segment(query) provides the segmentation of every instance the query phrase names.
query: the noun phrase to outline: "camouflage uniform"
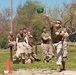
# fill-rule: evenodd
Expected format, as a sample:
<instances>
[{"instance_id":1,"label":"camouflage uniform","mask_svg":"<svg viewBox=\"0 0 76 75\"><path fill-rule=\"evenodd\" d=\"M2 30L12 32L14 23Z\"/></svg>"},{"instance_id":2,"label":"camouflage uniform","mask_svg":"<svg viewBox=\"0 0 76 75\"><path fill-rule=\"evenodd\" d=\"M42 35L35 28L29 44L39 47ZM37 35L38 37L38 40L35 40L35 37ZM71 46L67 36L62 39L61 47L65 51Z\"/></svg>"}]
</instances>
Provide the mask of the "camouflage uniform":
<instances>
[{"instance_id":1,"label":"camouflage uniform","mask_svg":"<svg viewBox=\"0 0 76 75\"><path fill-rule=\"evenodd\" d=\"M16 40L17 38L18 40L17 46L16 57L19 58L21 56L22 59L25 59L25 52L24 48L25 44L24 40L26 36L24 34L20 35L22 34L17 34Z\"/></svg>"},{"instance_id":2,"label":"camouflage uniform","mask_svg":"<svg viewBox=\"0 0 76 75\"><path fill-rule=\"evenodd\" d=\"M39 61L40 61L37 56L33 50L32 39L32 37L27 35L26 38L27 36L27 43L26 48L28 52L28 57L30 60L33 56L34 60Z\"/></svg>"},{"instance_id":3,"label":"camouflage uniform","mask_svg":"<svg viewBox=\"0 0 76 75\"><path fill-rule=\"evenodd\" d=\"M42 43L41 45L42 49L43 61L47 61L48 57L50 61L52 58L52 53L53 55L51 45L50 43L50 40L44 40L43 37L47 37L46 38L50 36L48 33L44 33L44 31L41 35Z\"/></svg>"},{"instance_id":4,"label":"camouflage uniform","mask_svg":"<svg viewBox=\"0 0 76 75\"><path fill-rule=\"evenodd\" d=\"M65 28L64 27L64 31L65 33L63 39L63 57L67 57L67 47L68 43L67 42L69 34L67 32Z\"/></svg>"},{"instance_id":5,"label":"camouflage uniform","mask_svg":"<svg viewBox=\"0 0 76 75\"><path fill-rule=\"evenodd\" d=\"M32 37L31 37L27 35L26 36L28 42L26 43L28 44L27 49L28 47L28 52L29 54L32 53L33 49L31 45L28 43L32 43Z\"/></svg>"},{"instance_id":6,"label":"camouflage uniform","mask_svg":"<svg viewBox=\"0 0 76 75\"><path fill-rule=\"evenodd\" d=\"M8 42L9 40L11 41L9 42L8 43L8 47L14 47L14 51L16 48L16 44L14 36L10 36L9 34L8 38Z\"/></svg>"},{"instance_id":7,"label":"camouflage uniform","mask_svg":"<svg viewBox=\"0 0 76 75\"><path fill-rule=\"evenodd\" d=\"M62 64L63 70L66 70L66 65L67 53L67 40L69 35L68 34L65 28L64 29L64 33L65 33L63 37L63 41L62 46L63 54L62 58L63 56L62 60Z\"/></svg>"},{"instance_id":8,"label":"camouflage uniform","mask_svg":"<svg viewBox=\"0 0 76 75\"><path fill-rule=\"evenodd\" d=\"M51 35L53 44L54 50L54 52L57 58L57 62L56 63L57 65L61 65L62 63L62 56L63 52L62 47L62 39L63 37L58 35L58 36L54 33L59 32L59 33L64 30L63 29L62 27L57 30L55 26L53 26L49 29L51 29Z\"/></svg>"}]
</instances>

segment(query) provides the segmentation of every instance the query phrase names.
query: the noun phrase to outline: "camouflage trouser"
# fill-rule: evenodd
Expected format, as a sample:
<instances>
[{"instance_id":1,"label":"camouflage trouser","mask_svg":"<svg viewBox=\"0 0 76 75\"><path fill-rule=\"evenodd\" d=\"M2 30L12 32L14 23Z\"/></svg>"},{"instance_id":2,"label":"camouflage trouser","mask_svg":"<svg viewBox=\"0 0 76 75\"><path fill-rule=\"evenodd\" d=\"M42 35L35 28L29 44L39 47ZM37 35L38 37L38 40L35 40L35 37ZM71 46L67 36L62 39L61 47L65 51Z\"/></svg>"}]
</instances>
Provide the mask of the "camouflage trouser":
<instances>
[{"instance_id":1,"label":"camouflage trouser","mask_svg":"<svg viewBox=\"0 0 76 75\"><path fill-rule=\"evenodd\" d=\"M30 54L33 52L33 48L28 44L26 45L27 53Z\"/></svg>"},{"instance_id":2,"label":"camouflage trouser","mask_svg":"<svg viewBox=\"0 0 76 75\"><path fill-rule=\"evenodd\" d=\"M29 44L25 44L26 50L27 50L28 58L33 57L34 59L38 59L38 58L34 51L33 50L33 46L32 48Z\"/></svg>"},{"instance_id":3,"label":"camouflage trouser","mask_svg":"<svg viewBox=\"0 0 76 75\"><path fill-rule=\"evenodd\" d=\"M66 41L63 41L63 57L67 57L67 45L68 45Z\"/></svg>"},{"instance_id":4,"label":"camouflage trouser","mask_svg":"<svg viewBox=\"0 0 76 75\"><path fill-rule=\"evenodd\" d=\"M18 61L22 59L23 60L25 60L25 63L28 59L28 55L27 50L25 46L27 46L25 44L27 43L23 42L19 42L17 45L17 49L16 53L13 58L15 60L13 61Z\"/></svg>"},{"instance_id":5,"label":"camouflage trouser","mask_svg":"<svg viewBox=\"0 0 76 75\"><path fill-rule=\"evenodd\" d=\"M52 57L52 53L53 55L52 50L52 49L50 44L43 44L42 42L41 46L42 48L42 52L43 60L47 60L47 56L51 61Z\"/></svg>"},{"instance_id":6,"label":"camouflage trouser","mask_svg":"<svg viewBox=\"0 0 76 75\"><path fill-rule=\"evenodd\" d=\"M19 57L21 56L23 60L24 58L25 60L25 54L27 54L27 51L25 47L25 42L19 42L17 45L17 47L16 56Z\"/></svg>"},{"instance_id":7,"label":"camouflage trouser","mask_svg":"<svg viewBox=\"0 0 76 75\"><path fill-rule=\"evenodd\" d=\"M16 49L16 43L17 42L13 41L9 43L8 42L8 47L10 47L14 48L15 51Z\"/></svg>"},{"instance_id":8,"label":"camouflage trouser","mask_svg":"<svg viewBox=\"0 0 76 75\"><path fill-rule=\"evenodd\" d=\"M61 41L57 43L53 43L54 51L55 54L57 58L57 62L56 63L57 65L61 65L62 63L62 56L63 52L62 47L62 41Z\"/></svg>"}]
</instances>

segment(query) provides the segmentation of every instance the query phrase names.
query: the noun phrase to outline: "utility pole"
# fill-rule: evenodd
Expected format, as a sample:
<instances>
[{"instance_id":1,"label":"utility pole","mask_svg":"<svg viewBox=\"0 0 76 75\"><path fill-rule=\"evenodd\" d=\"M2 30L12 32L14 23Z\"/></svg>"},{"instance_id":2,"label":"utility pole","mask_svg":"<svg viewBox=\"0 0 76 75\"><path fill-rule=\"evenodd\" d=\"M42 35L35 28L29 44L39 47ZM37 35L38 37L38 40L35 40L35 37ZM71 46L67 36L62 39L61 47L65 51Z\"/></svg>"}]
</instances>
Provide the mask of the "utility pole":
<instances>
[{"instance_id":1,"label":"utility pole","mask_svg":"<svg viewBox=\"0 0 76 75\"><path fill-rule=\"evenodd\" d=\"M12 21L12 0L10 0L10 31L13 32L13 28ZM10 48L10 60L12 61L13 60L12 55L12 45Z\"/></svg>"},{"instance_id":2,"label":"utility pole","mask_svg":"<svg viewBox=\"0 0 76 75\"><path fill-rule=\"evenodd\" d=\"M13 33L13 29L12 20L12 0L10 0L10 27L12 28L10 28Z\"/></svg>"}]
</instances>

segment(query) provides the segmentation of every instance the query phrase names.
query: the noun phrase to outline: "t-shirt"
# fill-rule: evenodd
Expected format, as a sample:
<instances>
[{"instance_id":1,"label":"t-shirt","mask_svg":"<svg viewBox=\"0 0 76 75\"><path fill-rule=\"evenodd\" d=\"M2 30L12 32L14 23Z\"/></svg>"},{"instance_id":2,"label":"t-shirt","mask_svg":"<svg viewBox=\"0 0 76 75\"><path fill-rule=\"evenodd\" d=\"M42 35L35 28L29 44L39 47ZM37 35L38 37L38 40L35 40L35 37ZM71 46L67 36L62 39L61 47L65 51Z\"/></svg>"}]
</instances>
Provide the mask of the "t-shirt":
<instances>
[{"instance_id":1,"label":"t-shirt","mask_svg":"<svg viewBox=\"0 0 76 75\"><path fill-rule=\"evenodd\" d=\"M10 36L9 34L8 39L8 40L13 41L15 40L14 36Z\"/></svg>"},{"instance_id":2,"label":"t-shirt","mask_svg":"<svg viewBox=\"0 0 76 75\"><path fill-rule=\"evenodd\" d=\"M24 34L20 35L22 34L17 34L18 42L24 42L25 40L26 35Z\"/></svg>"},{"instance_id":3,"label":"t-shirt","mask_svg":"<svg viewBox=\"0 0 76 75\"><path fill-rule=\"evenodd\" d=\"M58 29L54 26L53 26L49 29L51 29L51 33L52 41L53 43L57 43L61 41L62 41L63 36L58 35L58 36L54 33L59 32L59 33L64 30L63 29L62 27Z\"/></svg>"},{"instance_id":4,"label":"t-shirt","mask_svg":"<svg viewBox=\"0 0 76 75\"><path fill-rule=\"evenodd\" d=\"M31 43L33 42L33 37L26 35L28 42Z\"/></svg>"},{"instance_id":5,"label":"t-shirt","mask_svg":"<svg viewBox=\"0 0 76 75\"><path fill-rule=\"evenodd\" d=\"M41 39L42 43L47 44L51 43L50 42L50 40L44 40L43 37L47 38L47 37L51 36L47 33L42 33L41 35Z\"/></svg>"},{"instance_id":6,"label":"t-shirt","mask_svg":"<svg viewBox=\"0 0 76 75\"><path fill-rule=\"evenodd\" d=\"M26 36L28 34L26 33L22 33Z\"/></svg>"}]
</instances>

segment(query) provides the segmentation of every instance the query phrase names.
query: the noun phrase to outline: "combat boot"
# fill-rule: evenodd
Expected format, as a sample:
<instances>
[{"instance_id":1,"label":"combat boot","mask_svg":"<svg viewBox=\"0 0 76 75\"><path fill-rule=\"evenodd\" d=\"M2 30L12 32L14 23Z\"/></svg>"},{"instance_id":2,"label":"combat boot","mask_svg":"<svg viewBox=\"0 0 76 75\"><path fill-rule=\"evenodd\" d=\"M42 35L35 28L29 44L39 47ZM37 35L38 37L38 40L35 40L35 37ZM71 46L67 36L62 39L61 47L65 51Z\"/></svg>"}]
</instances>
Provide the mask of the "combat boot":
<instances>
[{"instance_id":1,"label":"combat boot","mask_svg":"<svg viewBox=\"0 0 76 75\"><path fill-rule=\"evenodd\" d=\"M67 58L68 57L63 57L62 64L62 68L63 66L62 70L66 70L66 64L65 66Z\"/></svg>"},{"instance_id":2,"label":"combat boot","mask_svg":"<svg viewBox=\"0 0 76 75\"><path fill-rule=\"evenodd\" d=\"M59 72L61 71L60 66L61 65L57 65L56 71Z\"/></svg>"},{"instance_id":3,"label":"combat boot","mask_svg":"<svg viewBox=\"0 0 76 75\"><path fill-rule=\"evenodd\" d=\"M25 64L25 59L22 59L22 63Z\"/></svg>"},{"instance_id":4,"label":"combat boot","mask_svg":"<svg viewBox=\"0 0 76 75\"><path fill-rule=\"evenodd\" d=\"M63 66L62 70L66 70L65 65L65 61L62 61L62 68Z\"/></svg>"}]
</instances>

